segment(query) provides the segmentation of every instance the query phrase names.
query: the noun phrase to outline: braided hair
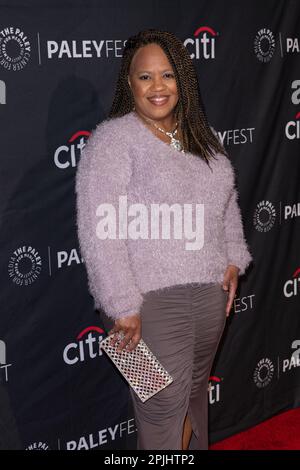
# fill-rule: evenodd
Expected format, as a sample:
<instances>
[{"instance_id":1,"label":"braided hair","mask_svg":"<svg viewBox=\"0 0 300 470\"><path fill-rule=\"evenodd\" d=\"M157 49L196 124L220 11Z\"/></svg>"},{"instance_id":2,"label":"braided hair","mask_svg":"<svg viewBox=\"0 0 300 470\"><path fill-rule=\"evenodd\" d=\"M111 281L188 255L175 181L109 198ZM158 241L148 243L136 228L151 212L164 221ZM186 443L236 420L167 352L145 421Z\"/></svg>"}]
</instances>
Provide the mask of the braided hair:
<instances>
[{"instance_id":1,"label":"braided hair","mask_svg":"<svg viewBox=\"0 0 300 470\"><path fill-rule=\"evenodd\" d=\"M215 157L214 153L219 152L228 155L215 130L209 125L201 95L196 71L194 65L186 48L183 44L173 33L155 29L148 29L128 38L124 47L122 60L117 81L115 94L108 118L120 117L132 111L134 107L134 98L130 87L127 80L129 74L130 66L133 57L139 48L152 43L158 44L162 49L166 55L173 69L176 81L179 99L175 109L175 116L182 133L184 150L200 157L204 159L209 167L209 160Z\"/></svg>"}]
</instances>

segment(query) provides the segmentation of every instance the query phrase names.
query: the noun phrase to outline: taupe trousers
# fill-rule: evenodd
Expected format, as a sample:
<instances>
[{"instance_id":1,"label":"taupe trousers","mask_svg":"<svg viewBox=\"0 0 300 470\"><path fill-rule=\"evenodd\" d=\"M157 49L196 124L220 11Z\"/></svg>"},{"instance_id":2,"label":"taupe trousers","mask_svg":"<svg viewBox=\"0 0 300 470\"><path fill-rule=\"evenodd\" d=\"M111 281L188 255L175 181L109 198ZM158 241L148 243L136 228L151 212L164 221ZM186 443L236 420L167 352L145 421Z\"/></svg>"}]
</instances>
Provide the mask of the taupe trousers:
<instances>
[{"instance_id":1,"label":"taupe trousers","mask_svg":"<svg viewBox=\"0 0 300 470\"><path fill-rule=\"evenodd\" d=\"M220 283L189 284L172 286L162 290L147 292L144 296L144 301L140 310L142 325L142 337L161 363L173 377L174 381L143 404L130 386L130 393L133 401L136 425L138 430L137 443L137 449L160 450L181 450L183 427L187 411L192 424L193 432L188 450L208 450L208 382L213 362L226 322L226 311L227 294Z\"/></svg>"}]
</instances>

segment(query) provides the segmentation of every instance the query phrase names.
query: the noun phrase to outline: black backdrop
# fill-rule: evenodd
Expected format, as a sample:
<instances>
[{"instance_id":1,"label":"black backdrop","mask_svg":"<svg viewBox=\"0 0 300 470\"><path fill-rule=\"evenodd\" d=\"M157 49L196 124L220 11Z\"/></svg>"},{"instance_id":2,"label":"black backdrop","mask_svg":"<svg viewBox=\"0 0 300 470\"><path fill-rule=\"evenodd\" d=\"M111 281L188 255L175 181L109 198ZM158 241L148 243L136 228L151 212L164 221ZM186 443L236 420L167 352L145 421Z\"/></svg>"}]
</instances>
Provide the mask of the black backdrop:
<instances>
[{"instance_id":1,"label":"black backdrop","mask_svg":"<svg viewBox=\"0 0 300 470\"><path fill-rule=\"evenodd\" d=\"M185 44L193 58L209 120L223 141L237 170L239 191L246 236L255 259L253 265L241 279L231 314L212 371L208 391L211 443L245 429L283 410L300 406L300 323L299 319L300 273L299 233L300 219L300 109L300 5L298 1L238 1L234 0L134 1L0 1L1 222L0 411L0 447L18 449L134 449L136 439L136 429L127 386L105 355L99 354L99 343L105 334L100 314L93 310L93 301L87 290L86 270L80 255L75 225L75 205L74 182L80 151L91 131L106 115L110 107L125 40L140 30L151 27L173 31Z\"/></svg>"}]
</instances>

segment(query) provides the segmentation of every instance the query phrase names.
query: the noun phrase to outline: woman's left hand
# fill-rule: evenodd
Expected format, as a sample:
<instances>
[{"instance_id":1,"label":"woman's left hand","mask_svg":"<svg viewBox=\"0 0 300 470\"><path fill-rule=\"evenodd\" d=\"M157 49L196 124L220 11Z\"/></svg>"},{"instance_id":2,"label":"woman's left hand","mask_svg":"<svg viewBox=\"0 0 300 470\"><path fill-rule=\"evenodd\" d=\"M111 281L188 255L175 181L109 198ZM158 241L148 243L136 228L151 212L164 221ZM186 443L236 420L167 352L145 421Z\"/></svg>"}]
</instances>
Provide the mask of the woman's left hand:
<instances>
[{"instance_id":1,"label":"woman's left hand","mask_svg":"<svg viewBox=\"0 0 300 470\"><path fill-rule=\"evenodd\" d=\"M226 317L228 317L234 300L235 294L238 284L238 274L240 270L237 266L233 265L228 265L224 275L223 285L222 286L224 290L228 292L228 299L226 307Z\"/></svg>"}]
</instances>

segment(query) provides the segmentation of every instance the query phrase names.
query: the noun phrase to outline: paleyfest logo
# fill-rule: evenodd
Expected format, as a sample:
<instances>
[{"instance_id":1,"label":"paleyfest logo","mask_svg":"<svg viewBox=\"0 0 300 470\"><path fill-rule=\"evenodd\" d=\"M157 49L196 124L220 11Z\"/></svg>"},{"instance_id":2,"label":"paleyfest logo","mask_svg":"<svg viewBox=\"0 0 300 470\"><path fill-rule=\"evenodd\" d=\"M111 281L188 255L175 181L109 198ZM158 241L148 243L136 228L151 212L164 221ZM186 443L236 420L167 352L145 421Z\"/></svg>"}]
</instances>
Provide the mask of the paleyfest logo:
<instances>
[{"instance_id":1,"label":"paleyfest logo","mask_svg":"<svg viewBox=\"0 0 300 470\"><path fill-rule=\"evenodd\" d=\"M300 340L298 339L297 339L292 342L291 348L296 350L292 353L291 357L283 359L282 364L282 371L283 373L291 371L292 369L300 367Z\"/></svg>"},{"instance_id":2,"label":"paleyfest logo","mask_svg":"<svg viewBox=\"0 0 300 470\"><path fill-rule=\"evenodd\" d=\"M28 63L30 58L31 46L26 34L19 28L11 26L3 28L0 32L0 64L5 70L14 71L18 71L24 68Z\"/></svg>"}]
</instances>

